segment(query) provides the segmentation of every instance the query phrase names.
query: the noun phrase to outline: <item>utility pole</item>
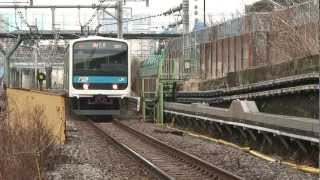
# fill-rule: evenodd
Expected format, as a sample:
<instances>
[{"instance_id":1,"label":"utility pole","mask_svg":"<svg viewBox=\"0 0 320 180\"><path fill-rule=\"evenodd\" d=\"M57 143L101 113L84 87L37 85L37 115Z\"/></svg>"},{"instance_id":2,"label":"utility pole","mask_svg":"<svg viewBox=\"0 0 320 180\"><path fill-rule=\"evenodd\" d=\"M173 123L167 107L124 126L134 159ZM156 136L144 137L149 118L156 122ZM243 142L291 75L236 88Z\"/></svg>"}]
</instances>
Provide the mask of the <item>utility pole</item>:
<instances>
[{"instance_id":1,"label":"utility pole","mask_svg":"<svg viewBox=\"0 0 320 180\"><path fill-rule=\"evenodd\" d=\"M122 0L120 0L119 2L118 0L117 7L117 12L118 22L117 24L118 28L117 26L118 34L118 38L123 38L123 15L122 4Z\"/></svg>"},{"instance_id":2,"label":"utility pole","mask_svg":"<svg viewBox=\"0 0 320 180\"><path fill-rule=\"evenodd\" d=\"M55 8L51 8L52 14L52 29L54 32L55 28Z\"/></svg>"},{"instance_id":3,"label":"utility pole","mask_svg":"<svg viewBox=\"0 0 320 180\"><path fill-rule=\"evenodd\" d=\"M182 8L183 10L183 33L188 33L189 31L189 0L183 0Z\"/></svg>"},{"instance_id":4,"label":"utility pole","mask_svg":"<svg viewBox=\"0 0 320 180\"><path fill-rule=\"evenodd\" d=\"M99 33L99 29L101 26L101 21L100 23L101 17L101 16L100 12L104 12L102 11L98 8L96 11L97 11L97 26L95 30L97 35Z\"/></svg>"},{"instance_id":5,"label":"utility pole","mask_svg":"<svg viewBox=\"0 0 320 180\"><path fill-rule=\"evenodd\" d=\"M203 17L204 23L204 27L206 27L206 0L202 0L204 1L203 9L204 7L204 19Z\"/></svg>"},{"instance_id":6,"label":"utility pole","mask_svg":"<svg viewBox=\"0 0 320 180\"><path fill-rule=\"evenodd\" d=\"M37 78L38 70L38 47L36 46L37 47L33 47L34 55L34 88L37 89L38 82Z\"/></svg>"}]
</instances>

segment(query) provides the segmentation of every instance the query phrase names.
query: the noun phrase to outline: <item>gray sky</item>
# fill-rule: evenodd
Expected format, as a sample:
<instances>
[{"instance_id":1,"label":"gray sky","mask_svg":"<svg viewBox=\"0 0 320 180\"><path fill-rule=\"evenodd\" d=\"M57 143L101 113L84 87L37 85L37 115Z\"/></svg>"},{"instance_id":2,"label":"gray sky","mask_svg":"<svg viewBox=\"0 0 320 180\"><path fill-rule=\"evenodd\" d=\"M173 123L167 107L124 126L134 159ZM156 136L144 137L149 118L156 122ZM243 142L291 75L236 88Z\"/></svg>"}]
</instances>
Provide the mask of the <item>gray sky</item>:
<instances>
[{"instance_id":1,"label":"gray sky","mask_svg":"<svg viewBox=\"0 0 320 180\"><path fill-rule=\"evenodd\" d=\"M206 14L210 14L217 18L223 14L226 16L240 12L244 12L244 5L252 3L258 0L206 0ZM132 7L133 11L133 14L156 14L162 12L178 5L183 1L181 0L150 0L150 7L146 7L144 2L127 2L127 6ZM65 26L70 26L70 28L75 28L79 26L78 15L78 10L73 10L60 9L56 10L57 20L57 24L61 24L64 28L68 28ZM29 10L27 14L28 23L33 24L36 20L38 24L46 27L50 26L51 17L50 16L51 13L50 10ZM89 4L98 3L98 0L37 0L33 0L35 5L55 5L72 4L76 5L83 4ZM80 21L82 24L86 23L91 16L93 12L92 10L81 10L81 16ZM176 21L177 17L170 16L172 17L161 17L156 19L154 18L152 19L154 22L169 23ZM10 11L1 11L0 14L11 14L10 19L13 19L14 11L12 10ZM15 1L13 0L0 0L2 2ZM25 2L28 0L16 0L19 1ZM20 11L24 13L24 10L20 10ZM203 13L201 11L199 14ZM202 1L204 0L197 0Z\"/></svg>"},{"instance_id":2,"label":"gray sky","mask_svg":"<svg viewBox=\"0 0 320 180\"><path fill-rule=\"evenodd\" d=\"M224 12L229 13L233 12L237 10L242 11L245 4L249 4L258 0L206 0L206 3L208 12L213 13L219 13ZM145 12L149 12L149 13L162 11L179 4L183 1L181 0L149 0L150 2L150 7L146 8L144 2L140 2L136 3L128 2L128 5L132 6L133 5L137 5L134 7L138 10L136 11ZM89 4L96 3L99 1L95 0L75 0L71 1L61 0L34 0L35 5L36 4ZM1 1L9 1L7 0L0 0ZM203 0L198 0L201 1Z\"/></svg>"}]
</instances>

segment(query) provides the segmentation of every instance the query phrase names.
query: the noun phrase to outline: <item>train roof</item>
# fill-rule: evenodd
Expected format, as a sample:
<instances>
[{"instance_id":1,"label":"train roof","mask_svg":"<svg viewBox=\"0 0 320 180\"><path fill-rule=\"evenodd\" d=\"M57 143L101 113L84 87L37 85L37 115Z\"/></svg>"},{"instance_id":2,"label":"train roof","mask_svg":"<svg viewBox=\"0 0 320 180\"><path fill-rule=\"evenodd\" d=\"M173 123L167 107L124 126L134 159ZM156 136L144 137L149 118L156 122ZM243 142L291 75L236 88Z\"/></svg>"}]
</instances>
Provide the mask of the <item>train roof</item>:
<instances>
[{"instance_id":1,"label":"train roof","mask_svg":"<svg viewBox=\"0 0 320 180\"><path fill-rule=\"evenodd\" d=\"M72 44L76 42L90 40L109 40L123 42L128 43L126 40L117 38L113 38L98 36L90 36L86 37L81 37L77 39L70 41L69 45L70 44Z\"/></svg>"}]
</instances>

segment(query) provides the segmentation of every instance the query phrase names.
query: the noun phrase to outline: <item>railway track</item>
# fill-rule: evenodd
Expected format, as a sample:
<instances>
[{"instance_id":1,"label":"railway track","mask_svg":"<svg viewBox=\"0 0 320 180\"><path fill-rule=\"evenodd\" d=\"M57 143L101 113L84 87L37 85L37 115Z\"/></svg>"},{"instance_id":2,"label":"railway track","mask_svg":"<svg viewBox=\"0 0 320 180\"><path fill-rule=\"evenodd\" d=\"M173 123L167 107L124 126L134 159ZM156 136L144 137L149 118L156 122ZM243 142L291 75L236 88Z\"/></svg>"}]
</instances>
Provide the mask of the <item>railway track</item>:
<instances>
[{"instance_id":1,"label":"railway track","mask_svg":"<svg viewBox=\"0 0 320 180\"><path fill-rule=\"evenodd\" d=\"M201 179L230 180L240 180L242 178L206 162L190 154L177 149L162 142L148 135L144 134L129 127L118 121L115 121L111 123L107 123L97 124L89 120L88 123L92 126L109 141L125 151L141 163L159 179L182 179L186 180Z\"/></svg>"}]
</instances>

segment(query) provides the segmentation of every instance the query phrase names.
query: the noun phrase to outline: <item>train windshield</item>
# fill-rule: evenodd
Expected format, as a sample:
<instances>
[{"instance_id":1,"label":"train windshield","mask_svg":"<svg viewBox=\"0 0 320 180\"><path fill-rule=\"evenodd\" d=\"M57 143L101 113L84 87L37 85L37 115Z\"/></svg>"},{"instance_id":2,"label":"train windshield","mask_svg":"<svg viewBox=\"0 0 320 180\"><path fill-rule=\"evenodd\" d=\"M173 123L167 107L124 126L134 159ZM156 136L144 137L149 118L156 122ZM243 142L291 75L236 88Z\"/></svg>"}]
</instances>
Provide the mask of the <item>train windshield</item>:
<instances>
[{"instance_id":1,"label":"train windshield","mask_svg":"<svg viewBox=\"0 0 320 180\"><path fill-rule=\"evenodd\" d=\"M103 84L126 84L128 75L128 47L126 43L122 42L107 40L89 40L87 41L78 42L73 45L73 83L76 89L77 86L81 87L83 83L89 83L93 85L93 87L101 87L96 89L104 89Z\"/></svg>"},{"instance_id":2,"label":"train windshield","mask_svg":"<svg viewBox=\"0 0 320 180\"><path fill-rule=\"evenodd\" d=\"M73 54L73 68L74 74L83 75L120 75L127 76L128 66L128 48L126 44L122 42L110 41L86 41L82 42L74 43Z\"/></svg>"}]
</instances>

